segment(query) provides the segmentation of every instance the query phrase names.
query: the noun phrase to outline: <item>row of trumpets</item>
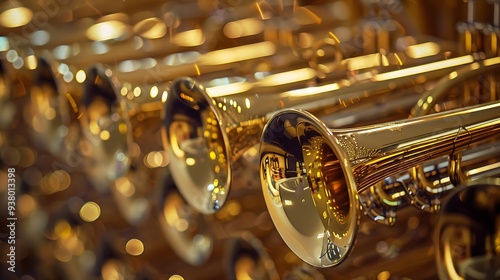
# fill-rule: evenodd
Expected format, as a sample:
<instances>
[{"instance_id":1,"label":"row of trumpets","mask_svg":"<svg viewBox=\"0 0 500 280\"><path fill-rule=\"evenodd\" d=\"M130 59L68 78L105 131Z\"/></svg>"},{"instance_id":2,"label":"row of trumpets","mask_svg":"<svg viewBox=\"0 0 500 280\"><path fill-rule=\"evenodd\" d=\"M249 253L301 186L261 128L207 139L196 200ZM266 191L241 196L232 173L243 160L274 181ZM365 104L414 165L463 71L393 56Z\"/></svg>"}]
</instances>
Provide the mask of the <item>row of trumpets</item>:
<instances>
[{"instance_id":1,"label":"row of trumpets","mask_svg":"<svg viewBox=\"0 0 500 280\"><path fill-rule=\"evenodd\" d=\"M394 224L396 210L408 202L424 209L439 210L439 198L448 191L448 181L458 185L467 179L462 171L469 161L461 163L462 151L472 148L472 152L464 157L476 165L467 173L473 177L495 174L498 164L491 161L498 157L497 144L474 145L498 135L500 112L496 94L496 76L500 63L498 58L475 60L473 56L466 56L424 63L402 69L372 73L366 79L346 79L289 90L259 93L259 87L245 93L211 96L201 84L191 78L179 78L172 82L150 86L145 93L142 88L119 82L108 68L98 64L87 71L80 95L62 91L53 65L42 58L30 88L29 107L23 114L44 148L60 158L76 153L83 158L84 169L99 192L112 192L121 213L132 224L137 225L148 216L153 198L152 185L168 167L179 190L190 205L202 213L214 213L223 208L232 190L233 173L239 158L260 142L259 170L248 171L259 175L266 204L278 230L289 247L304 261L320 268L339 264L351 251L356 235L360 210L378 221ZM346 130L329 130L318 118L338 125L335 115L350 116L355 119L380 100L385 103L367 118L371 126ZM404 174L408 169L436 160L443 156L450 156L449 163L433 162L431 173L423 166ZM411 113L411 119L402 120L400 111L410 107L411 102L417 103ZM378 123L372 119L384 114L390 122ZM433 88L422 93L414 91L425 84ZM195 251L196 258L187 262L200 263L200 252ZM473 107L462 108L468 104L494 101ZM440 112L428 116L430 110ZM434 180L429 187L430 176Z\"/></svg>"}]
</instances>

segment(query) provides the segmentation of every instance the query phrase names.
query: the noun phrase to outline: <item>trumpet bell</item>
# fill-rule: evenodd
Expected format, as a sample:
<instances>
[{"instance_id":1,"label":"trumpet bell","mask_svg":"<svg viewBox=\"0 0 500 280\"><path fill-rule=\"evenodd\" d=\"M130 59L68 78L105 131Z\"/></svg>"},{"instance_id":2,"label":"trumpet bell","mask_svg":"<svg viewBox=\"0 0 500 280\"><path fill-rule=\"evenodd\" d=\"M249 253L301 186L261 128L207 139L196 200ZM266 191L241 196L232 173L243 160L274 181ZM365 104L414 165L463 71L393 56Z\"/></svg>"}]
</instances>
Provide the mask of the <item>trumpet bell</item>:
<instances>
[{"instance_id":1,"label":"trumpet bell","mask_svg":"<svg viewBox=\"0 0 500 280\"><path fill-rule=\"evenodd\" d=\"M317 119L309 114L298 114L296 110L276 114L269 122L262 137L260 171L264 198L269 212L278 231L289 248L304 261L316 267L328 267L336 265L346 258L353 246L358 225L359 209L355 186L355 180L350 171L350 163L340 159L348 157L338 146L326 126L318 125ZM322 172L323 166L328 172Z\"/></svg>"},{"instance_id":2,"label":"trumpet bell","mask_svg":"<svg viewBox=\"0 0 500 280\"><path fill-rule=\"evenodd\" d=\"M325 267L337 265L346 258L354 244L359 218L360 202L359 195L381 180L431 159L465 150L473 143L496 136L500 130L500 102L440 113L430 116L351 129L331 130L310 113L295 109L282 110L274 115L265 126L261 140L260 155L260 169L262 189L267 207L275 226L285 242L296 255L309 264L319 267Z\"/></svg>"},{"instance_id":3,"label":"trumpet bell","mask_svg":"<svg viewBox=\"0 0 500 280\"><path fill-rule=\"evenodd\" d=\"M176 182L183 182L182 186L179 186L179 190L192 206L202 213L210 214L216 212L225 203L231 182L231 172L229 166L229 149L227 135L221 131L222 123L226 121L218 112L207 93L202 85L192 79L184 78L172 82L171 91L168 96L169 102L165 102L162 131L162 138L170 159L170 168L172 176Z\"/></svg>"},{"instance_id":4,"label":"trumpet bell","mask_svg":"<svg viewBox=\"0 0 500 280\"><path fill-rule=\"evenodd\" d=\"M259 239L249 232L243 232L240 236L231 238L226 241L225 256L226 278L230 280L250 279L273 280L280 279L273 261L266 251L262 243Z\"/></svg>"},{"instance_id":5,"label":"trumpet bell","mask_svg":"<svg viewBox=\"0 0 500 280\"><path fill-rule=\"evenodd\" d=\"M500 178L487 178L473 182L469 182L457 188L445 203L438 217L435 242L437 267L440 279L500 279L500 262L498 242L498 237L500 233Z\"/></svg>"},{"instance_id":6,"label":"trumpet bell","mask_svg":"<svg viewBox=\"0 0 500 280\"><path fill-rule=\"evenodd\" d=\"M161 185L162 190L160 203L163 207L163 211L158 218L164 236L174 252L184 261L193 266L199 266L206 263L213 251L214 243L214 237L210 230L208 223L205 219L204 215L197 213L187 204L179 192L169 173L167 173L163 179Z\"/></svg>"},{"instance_id":7,"label":"trumpet bell","mask_svg":"<svg viewBox=\"0 0 500 280\"><path fill-rule=\"evenodd\" d=\"M75 128L71 127L69 108L65 94L65 89L59 73L57 69L57 65L51 58L45 57L40 57L35 70L34 79L30 88L29 101L29 105L24 108L26 121L32 128L33 134L42 147L55 156L62 157L69 150L73 150L76 136Z\"/></svg>"},{"instance_id":8,"label":"trumpet bell","mask_svg":"<svg viewBox=\"0 0 500 280\"><path fill-rule=\"evenodd\" d=\"M83 85L82 110L81 124L82 128L83 138L80 144L80 148L86 159L85 163L85 167L91 179L96 187L99 191L107 191L109 183L125 175L130 165L129 150L132 139L127 132L130 130L130 123L124 112L124 106L122 103L116 86L117 82L111 78L111 73L107 73L107 69L101 65L94 65L87 73L87 79Z\"/></svg>"}]
</instances>

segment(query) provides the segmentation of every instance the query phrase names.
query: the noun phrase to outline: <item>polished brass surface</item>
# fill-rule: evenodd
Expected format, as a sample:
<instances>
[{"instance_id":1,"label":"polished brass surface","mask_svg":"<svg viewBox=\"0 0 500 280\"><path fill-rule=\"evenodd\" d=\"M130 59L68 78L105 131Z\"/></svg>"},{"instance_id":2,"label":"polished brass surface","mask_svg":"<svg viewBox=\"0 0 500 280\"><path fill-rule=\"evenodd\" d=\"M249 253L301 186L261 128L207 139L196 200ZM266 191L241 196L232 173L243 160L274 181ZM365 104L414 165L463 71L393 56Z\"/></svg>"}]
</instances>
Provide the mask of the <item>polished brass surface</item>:
<instances>
[{"instance_id":1,"label":"polished brass surface","mask_svg":"<svg viewBox=\"0 0 500 280\"><path fill-rule=\"evenodd\" d=\"M392 174L396 174L431 159L467 149L469 144L497 135L500 128L499 101L494 103L416 118L355 129L337 130L329 130L315 117L308 113L290 109L279 112L270 119L264 130L260 149L262 190L271 216L278 230L289 247L302 259L308 263L320 267L333 266L344 260L352 249L357 231L360 207L358 195L379 181ZM459 132L464 129L469 133L465 135Z\"/></svg>"},{"instance_id":2,"label":"polished brass surface","mask_svg":"<svg viewBox=\"0 0 500 280\"><path fill-rule=\"evenodd\" d=\"M133 225L139 223L147 216L151 206L149 201L154 189L154 182L168 162L162 152L158 131L160 126L161 99L168 89L168 84L158 86L159 93L155 96L150 96L148 91L142 99L137 98L132 101L125 98L130 96L139 97L137 93L142 94L140 87L128 88L120 84L109 68L102 65L96 65L87 72L87 78L83 85L81 113L82 138L80 145L86 170L97 189L105 193L112 193L121 212ZM158 153L157 160L152 164L148 164L148 157L150 153ZM135 89L136 95L132 94Z\"/></svg>"},{"instance_id":3,"label":"polished brass surface","mask_svg":"<svg viewBox=\"0 0 500 280\"><path fill-rule=\"evenodd\" d=\"M45 149L57 157L61 158L72 152L76 147L80 131L75 115L78 114L75 101L76 95L70 93L65 85L57 68L58 66L54 59L46 55L38 59L33 80L30 85L28 96L28 106L23 108L23 113L26 123L32 127L33 135L40 143L41 148Z\"/></svg>"},{"instance_id":4,"label":"polished brass surface","mask_svg":"<svg viewBox=\"0 0 500 280\"><path fill-rule=\"evenodd\" d=\"M213 96L203 85L194 80L182 80L174 81L165 104L162 134L165 149L169 155L173 177L187 201L198 211L208 214L218 211L224 204L230 191L233 169L239 157L249 149L257 144L264 124L271 114L283 108L295 107L308 110L319 116L333 115L341 111L354 115L350 121L342 123L347 125L356 120L356 111L350 112L348 107L360 103L374 102L392 95L410 99L409 103L394 104L385 111L394 116L398 111L408 115L412 96L416 102L418 96L417 85L431 86L432 82L460 66L474 62L473 56L468 55L435 61L424 60L422 65L417 65L419 60L412 61L408 67L391 71L391 67L372 68L371 72L363 73L331 82L322 82L297 89L299 83L279 84L268 86L253 86L237 94L225 94ZM239 81L231 82L227 84L236 90L241 84ZM420 79L424 72L426 79ZM435 59L442 58L440 53Z\"/></svg>"},{"instance_id":5,"label":"polished brass surface","mask_svg":"<svg viewBox=\"0 0 500 280\"><path fill-rule=\"evenodd\" d=\"M466 183L454 190L444 205L442 210L439 214L435 231L436 260L440 279L498 279L500 275L500 262L498 254L499 219L500 189L500 179L488 178Z\"/></svg>"},{"instance_id":6,"label":"polished brass surface","mask_svg":"<svg viewBox=\"0 0 500 280\"><path fill-rule=\"evenodd\" d=\"M225 251L226 273L226 279L230 280L251 279L258 279L269 280L280 279L275 267L274 262L270 257L259 239L254 236L249 232L243 232L240 236L227 239Z\"/></svg>"},{"instance_id":7,"label":"polished brass surface","mask_svg":"<svg viewBox=\"0 0 500 280\"><path fill-rule=\"evenodd\" d=\"M364 212L377 222L391 225L396 222L396 210L409 203L424 211L437 212L440 208L440 199L454 186L460 185L460 181L498 175L498 166L495 160L499 155L497 141L490 140L486 143L471 144L467 152L465 163L463 163L461 151L457 151L443 159L438 159L412 168L410 173L395 174L376 185L360 197L363 204ZM497 85L491 80L496 78L500 66L498 58L491 58L461 68L444 77L430 90L422 95L412 110L410 117L422 116L434 113L492 101L499 100L496 95ZM470 91L471 87L474 91Z\"/></svg>"},{"instance_id":8,"label":"polished brass surface","mask_svg":"<svg viewBox=\"0 0 500 280\"><path fill-rule=\"evenodd\" d=\"M439 84L420 99L418 103L413 109L410 117L421 116L439 111L443 111L470 105L483 103L489 101L498 100L498 89L497 85L498 73L498 64L500 61L497 57L488 59L481 63L477 64L473 64L451 73L448 78L443 78L443 82ZM439 193L447 193L441 190L446 189L443 178L437 178L442 180L430 182L430 179L426 178L423 166L412 167L411 176L417 183L412 186L407 186L409 195L412 196L412 203L418 207L427 211L438 211L440 206L439 203ZM463 159L462 152L458 151L449 156L447 167L448 181L456 186L466 181L483 177L481 173L487 174L489 176L494 176L495 164L491 159L489 162L481 162L476 166L480 168L475 171L473 167L463 168ZM496 149L490 147L491 157L495 158ZM459 88L459 94L449 92L453 87ZM487 143L482 145L487 147L492 143Z\"/></svg>"},{"instance_id":9,"label":"polished brass surface","mask_svg":"<svg viewBox=\"0 0 500 280\"><path fill-rule=\"evenodd\" d=\"M166 239L176 254L188 264L198 266L204 264L210 257L212 253L214 245L214 235L209 226L209 222L206 217L194 211L186 202L179 192L169 173L161 180L161 198L160 205L162 208L158 216L159 223Z\"/></svg>"},{"instance_id":10,"label":"polished brass surface","mask_svg":"<svg viewBox=\"0 0 500 280\"><path fill-rule=\"evenodd\" d=\"M170 91L170 83L150 85L134 85L118 81L109 68L102 65L96 65L87 72L87 78L83 85L81 116L82 136L80 147L87 173L91 176L90 180L103 196L111 194L121 215L132 225L142 225L151 216L157 219L156 227L160 228L162 235L177 255L187 263L193 265L202 265L211 254L214 240L202 217L190 210L178 193L177 188L171 181L166 168L169 161L167 154L162 150L160 134L161 121L160 117L164 100ZM162 199L157 199L157 194Z\"/></svg>"},{"instance_id":11,"label":"polished brass surface","mask_svg":"<svg viewBox=\"0 0 500 280\"><path fill-rule=\"evenodd\" d=\"M440 77L453 77L460 66L472 66L498 55L499 6L497 1L321 0L190 0L184 1L10 0L0 3L0 60L2 64L0 90L0 201L7 202L12 191L6 185L15 167L16 193L16 273L7 270L10 249L5 224L0 233L0 279L227 279L233 263L243 278L262 276L273 267L279 279L387 279L438 279L435 237L437 214L405 206L412 203L419 207L435 201L444 208L451 183L448 172L448 155L424 163L424 173L433 188L423 188L404 172L382 179L365 191L380 207L358 209L359 213L371 210L381 223L392 221L393 227L382 226L367 215L360 215L355 250L333 269L314 268L296 256L283 240L274 225L262 195L259 174L258 139L266 120L277 110L294 107L310 111L329 127L347 129L407 118L413 105L427 101L422 94L432 91ZM237 127L200 125L192 120L207 121L198 114L177 114L174 130L186 156L181 167L203 161L202 151L213 151L218 161L209 166L193 166L194 179L172 180L165 164L172 165L159 136L158 126L166 101L173 97L168 81L189 76L206 90L208 101L197 105L215 105L222 124L237 123ZM215 173L224 164L231 170L230 187L219 201L220 208L208 215L190 206L179 190L192 182L205 181L203 167ZM498 175L498 138L471 145L452 160L465 176L454 176L454 182ZM464 107L497 99L497 76L493 72L459 87L427 113ZM104 104L91 97L92 110L81 103L85 87L97 89L111 81L114 92ZM225 144L202 141L197 136L228 134L229 146L224 157L220 151ZM254 244L266 261L260 262L243 254ZM198 128L186 141L186 122ZM226 250L236 243L247 250ZM114 157L116 150L126 151L126 157ZM127 124L127 134L120 133L120 124ZM6 221L7 211L0 210L0 220ZM365 99L365 92L378 92L374 97ZM7 12L23 6L14 17ZM102 72L92 70L106 64ZM90 114L97 125L90 125ZM112 114L104 113L108 104ZM331 96L331 100L316 97Z\"/></svg>"}]
</instances>

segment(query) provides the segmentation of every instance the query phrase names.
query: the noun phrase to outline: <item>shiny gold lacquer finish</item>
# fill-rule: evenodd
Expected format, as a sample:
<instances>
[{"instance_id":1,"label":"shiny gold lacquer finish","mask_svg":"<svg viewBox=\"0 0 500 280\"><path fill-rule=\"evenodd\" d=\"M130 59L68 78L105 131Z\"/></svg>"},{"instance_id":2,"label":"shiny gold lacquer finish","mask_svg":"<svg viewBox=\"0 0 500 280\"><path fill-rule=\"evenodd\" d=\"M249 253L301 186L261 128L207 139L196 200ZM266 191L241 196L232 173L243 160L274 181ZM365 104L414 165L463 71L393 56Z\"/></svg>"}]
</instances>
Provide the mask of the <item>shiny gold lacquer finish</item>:
<instances>
[{"instance_id":1,"label":"shiny gold lacquer finish","mask_svg":"<svg viewBox=\"0 0 500 280\"><path fill-rule=\"evenodd\" d=\"M474 61L473 56L467 55L391 71L375 69L370 73L327 83L323 83L285 91L281 91L279 86L267 88L261 87L235 94L212 96L200 83L189 79L174 81L165 104L162 138L171 162L172 175L184 197L196 210L207 214L216 212L224 205L230 190L233 170L239 157L246 151L257 144L265 122L273 112L290 107L309 110L317 116L326 116L357 103L373 101L377 98L390 96L398 93L416 96L414 85L429 81L434 81L461 65L467 65ZM421 79L425 72L426 78Z\"/></svg>"},{"instance_id":2,"label":"shiny gold lacquer finish","mask_svg":"<svg viewBox=\"0 0 500 280\"><path fill-rule=\"evenodd\" d=\"M339 130L329 129L320 121L308 112L290 109L281 111L274 115L266 125L262 137L260 150L261 162L260 172L264 197L270 214L277 229L288 246L304 261L314 266L325 267L336 265L346 258L353 246L357 230L360 207L358 195L373 185L389 176L403 171L432 159L467 149L470 144L498 135L500 128L500 101L487 104L438 114L359 128ZM469 134L459 133L465 129Z\"/></svg>"},{"instance_id":3,"label":"shiny gold lacquer finish","mask_svg":"<svg viewBox=\"0 0 500 280\"><path fill-rule=\"evenodd\" d=\"M412 117L421 116L441 110L446 110L455 106L452 102L446 102L449 94L450 88L462 85L464 89L461 99L465 105L476 103L481 103L490 100L498 100L497 91L497 84L494 80L498 78L498 73L500 69L500 58L496 57L479 62L474 63L457 71L453 72L447 77L443 78L443 82L439 84L425 95L421 99L412 111ZM409 189L408 192L412 198L413 204L424 210L435 212L439 210L440 206L438 197L443 184L437 184L425 177L424 166L418 166L411 169L411 178L416 181L416 189ZM450 155L447 166L447 173L448 181L457 186L464 182L473 179L477 179L481 173L491 176L493 171L498 168L497 162L481 162L480 164L474 163L478 168L471 170L471 168L466 168L467 161L464 163L462 151L457 151ZM488 143L481 145L484 147L489 147L489 154L486 158L491 158L499 153L495 144ZM468 92L472 82L474 92ZM466 134L469 132L462 129L461 134ZM434 199L426 199L425 197L434 196ZM439 104L444 102L444 106Z\"/></svg>"},{"instance_id":4,"label":"shiny gold lacquer finish","mask_svg":"<svg viewBox=\"0 0 500 280\"><path fill-rule=\"evenodd\" d=\"M249 232L243 232L241 236L229 238L226 242L224 261L226 268L226 279L231 280L258 279L267 280L276 280L280 278L273 261L260 240Z\"/></svg>"},{"instance_id":5,"label":"shiny gold lacquer finish","mask_svg":"<svg viewBox=\"0 0 500 280\"><path fill-rule=\"evenodd\" d=\"M481 178L498 175L499 165L494 159L500 156L499 142L489 138L487 143L476 143L470 146L463 157L461 149L456 151L444 158L429 161L401 174L395 174L378 183L365 193L360 195L364 213L379 223L393 225L396 221L396 211L402 207L410 203L419 209L430 212L439 212L441 198L446 195L453 186L459 185L461 181ZM490 89L496 89L497 85L491 83L486 78L497 75L500 69L500 59L496 57L476 62L452 72L436 83L432 89L422 95L412 110L410 117L424 116L429 114L488 102L497 100L496 93ZM483 81L474 86L474 92L469 92L470 85L478 81ZM468 134L467 130L462 129L458 134L463 136Z\"/></svg>"},{"instance_id":6,"label":"shiny gold lacquer finish","mask_svg":"<svg viewBox=\"0 0 500 280\"><path fill-rule=\"evenodd\" d=\"M125 82L120 84L109 68L100 65L96 65L87 72L87 79L84 84L81 121L83 136L80 147L85 158L86 170L97 189L105 193L111 193L119 211L130 224L138 226L146 222L151 215L158 219L159 225L164 237L178 256L191 265L199 265L205 262L212 252L213 240L202 218L189 208L177 192L177 188L171 181L166 169L169 162L168 157L162 148L160 134L162 106L170 91L170 83L151 85L134 85ZM158 190L159 188L161 193L160 205L156 205Z\"/></svg>"},{"instance_id":7,"label":"shiny gold lacquer finish","mask_svg":"<svg viewBox=\"0 0 500 280\"><path fill-rule=\"evenodd\" d=\"M146 217L150 207L149 199L153 189L153 183L158 173L163 169L169 161L161 151L160 137L155 137L160 125L161 97L167 94L168 84L147 87L148 89L156 87L156 95L150 95L150 91L142 92L144 88L120 85L109 68L100 65L96 65L87 71L87 78L83 85L82 112L81 122L83 138L80 144L80 148L85 158L85 168L98 191L112 192L122 213L129 222L133 224L139 223Z\"/></svg>"},{"instance_id":8,"label":"shiny gold lacquer finish","mask_svg":"<svg viewBox=\"0 0 500 280\"><path fill-rule=\"evenodd\" d=\"M186 202L179 192L170 175L168 172L161 182L162 188L160 204L163 208L159 216L159 222L164 236L170 246L182 260L191 265L197 266L203 264L210 258L214 245L214 237L210 229L206 216L195 212Z\"/></svg>"},{"instance_id":9,"label":"shiny gold lacquer finish","mask_svg":"<svg viewBox=\"0 0 500 280\"><path fill-rule=\"evenodd\" d=\"M465 183L452 192L449 198L443 206L442 210L439 214L435 234L436 261L440 279L498 279L500 274L499 240L500 232L500 178L487 178L476 181Z\"/></svg>"}]
</instances>

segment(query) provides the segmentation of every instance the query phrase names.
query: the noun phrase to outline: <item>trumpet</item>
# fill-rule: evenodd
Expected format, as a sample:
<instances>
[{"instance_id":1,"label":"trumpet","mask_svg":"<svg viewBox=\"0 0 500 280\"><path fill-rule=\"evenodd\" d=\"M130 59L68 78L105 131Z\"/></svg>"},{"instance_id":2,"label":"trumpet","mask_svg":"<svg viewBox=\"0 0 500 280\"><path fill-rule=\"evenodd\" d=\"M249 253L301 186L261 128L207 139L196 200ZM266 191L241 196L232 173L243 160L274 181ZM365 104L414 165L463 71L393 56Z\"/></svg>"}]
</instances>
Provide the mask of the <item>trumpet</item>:
<instances>
[{"instance_id":1,"label":"trumpet","mask_svg":"<svg viewBox=\"0 0 500 280\"><path fill-rule=\"evenodd\" d=\"M79 128L76 121L78 110L76 105L78 101L76 94L70 94L62 79L60 72L57 70L58 64L52 59L47 54L38 58L33 80L30 87L29 92L28 104L25 108L24 115L26 123L30 125L34 136L39 140L41 145L54 156L60 158L75 150L77 144L79 133Z\"/></svg>"},{"instance_id":2,"label":"trumpet","mask_svg":"<svg viewBox=\"0 0 500 280\"><path fill-rule=\"evenodd\" d=\"M405 171L412 167L430 160L466 150L470 145L479 141L497 136L500 128L500 102L496 101L463 109L437 113L433 115L351 129L329 129L317 118L310 113L296 109L283 110L275 114L267 123L262 135L260 150L260 170L262 190L269 212L278 231L289 248L304 261L316 267L330 267L338 264L346 258L351 251L355 240L361 206L359 200L360 194L378 182L393 174Z\"/></svg>"},{"instance_id":3,"label":"trumpet","mask_svg":"<svg viewBox=\"0 0 500 280\"><path fill-rule=\"evenodd\" d=\"M260 240L249 232L243 232L240 236L231 238L226 241L225 256L226 274L226 278L230 280L245 279L265 279L269 280L280 279L279 275L276 269L274 262L266 251Z\"/></svg>"},{"instance_id":4,"label":"trumpet","mask_svg":"<svg viewBox=\"0 0 500 280\"><path fill-rule=\"evenodd\" d=\"M161 181L161 192L159 205L164 206L158 218L163 234L171 247L180 258L185 262L191 265L195 266L203 264L208 260L213 250L215 239L209 228L208 222L203 215L197 213L188 205L180 194L169 173Z\"/></svg>"},{"instance_id":5,"label":"trumpet","mask_svg":"<svg viewBox=\"0 0 500 280\"><path fill-rule=\"evenodd\" d=\"M391 176L373 186L370 190L360 196L365 213L375 221L385 224L391 225L396 222L396 210L410 203L419 209L430 212L436 212L440 210L441 199L450 189L464 181L498 174L498 164L491 159L499 156L500 151L497 140L492 143L471 145L464 156L459 152L453 154L447 159L438 159L411 168L409 172ZM410 117L422 116L437 112L498 100L496 93L497 84L488 79L497 75L500 61L497 57L463 67L450 73L449 77L444 77L430 90L423 95L412 109ZM474 85L474 92L470 92L471 80ZM485 81L485 83L476 83L476 81Z\"/></svg>"},{"instance_id":6,"label":"trumpet","mask_svg":"<svg viewBox=\"0 0 500 280\"><path fill-rule=\"evenodd\" d=\"M357 77L290 90L278 93L279 86L269 87L263 86L241 91L247 84L238 82L228 85L236 94L218 96L205 90L204 86L193 80L179 80L173 82L169 96L165 103L164 118L162 129L162 140L171 162L170 167L174 180L180 187L180 191L189 203L198 211L208 214L216 212L224 205L231 187L232 175L238 159L250 148L258 144L261 133L267 119L275 112L286 107L294 107L311 111L318 116L328 115L362 101L370 101L399 92L407 94L415 91L414 84L438 79L460 66L474 62L473 56L467 55L377 74L364 73ZM299 75L300 71L279 76L282 82L287 76ZM426 79L421 78L426 72Z\"/></svg>"},{"instance_id":7,"label":"trumpet","mask_svg":"<svg viewBox=\"0 0 500 280\"><path fill-rule=\"evenodd\" d=\"M160 112L164 101L170 91L170 82L152 85L135 86L129 83L120 83L109 68L97 63L86 72L86 79L83 85L81 116L82 138L80 144L80 149L84 158L84 167L97 191L101 193L111 194L118 210L128 223L136 226L146 222L151 212L155 211L163 236L177 255L184 261L192 265L199 265L205 262L212 252L213 238L207 231L202 218L190 214L172 185L168 179L165 168L168 163L168 158L162 150L161 139L158 134L161 124ZM162 188L159 201L154 198L158 184ZM186 222L189 228L183 228Z\"/></svg>"},{"instance_id":8,"label":"trumpet","mask_svg":"<svg viewBox=\"0 0 500 280\"><path fill-rule=\"evenodd\" d=\"M499 274L500 261L498 255L497 239L500 219L498 208L500 204L500 178L485 178L480 180L466 183L458 187L444 204L442 210L439 214L435 231L436 263L440 279L494 279Z\"/></svg>"},{"instance_id":9,"label":"trumpet","mask_svg":"<svg viewBox=\"0 0 500 280\"><path fill-rule=\"evenodd\" d=\"M142 222L148 214L150 209L148 197L152 192L152 183L169 161L162 152L159 134L155 136L160 126L160 115L162 99L166 97L168 90L168 83L147 87L148 92L142 92L146 87L133 87L129 84L120 85L117 79L112 73L110 69L102 65L96 65L88 69L83 87L80 124L82 128L82 139L80 143L80 149L84 158L84 168L91 178L93 184L99 192L112 192L118 206L125 218L133 225Z\"/></svg>"}]
</instances>

